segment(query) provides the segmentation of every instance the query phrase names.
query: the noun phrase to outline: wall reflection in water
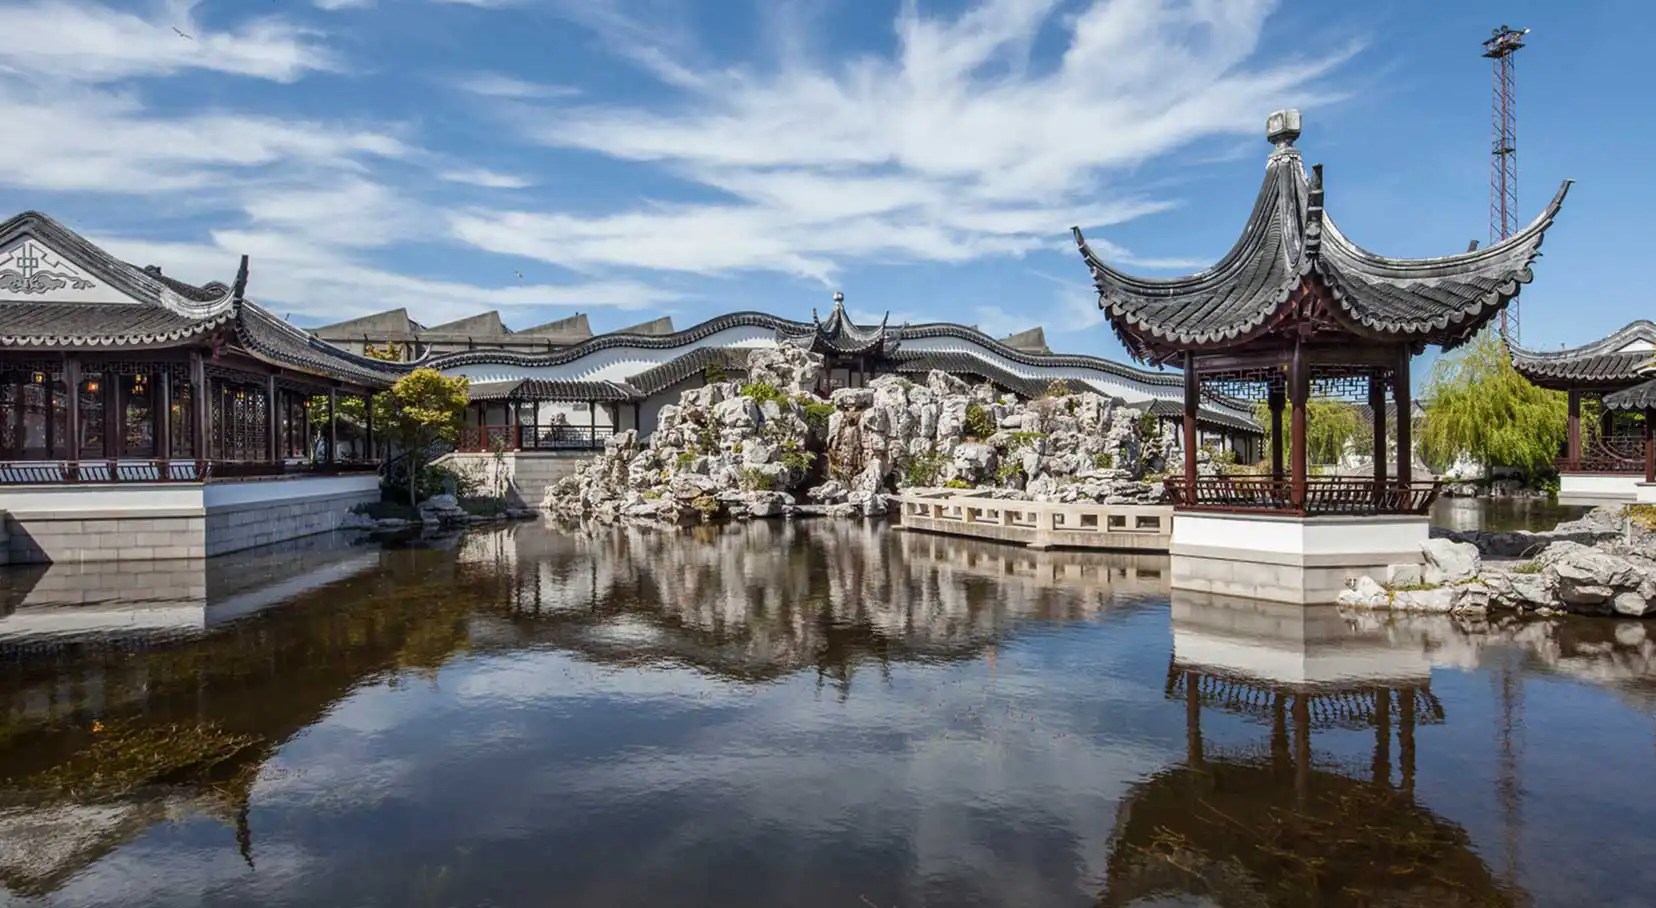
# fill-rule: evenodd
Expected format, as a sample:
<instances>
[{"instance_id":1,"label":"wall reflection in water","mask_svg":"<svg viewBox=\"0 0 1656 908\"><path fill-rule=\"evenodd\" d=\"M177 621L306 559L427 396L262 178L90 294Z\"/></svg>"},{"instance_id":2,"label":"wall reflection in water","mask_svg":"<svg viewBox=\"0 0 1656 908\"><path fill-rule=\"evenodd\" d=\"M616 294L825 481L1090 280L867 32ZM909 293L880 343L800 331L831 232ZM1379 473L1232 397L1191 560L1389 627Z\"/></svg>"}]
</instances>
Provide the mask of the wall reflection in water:
<instances>
[{"instance_id":1,"label":"wall reflection in water","mask_svg":"<svg viewBox=\"0 0 1656 908\"><path fill-rule=\"evenodd\" d=\"M1556 684L1574 690L1570 718L1591 721L1600 768L1648 767L1653 649L1641 626L1561 622L1500 625L1248 605L1168 594L1164 559L1026 551L842 522L768 523L669 533L631 527L566 532L529 524L432 547L350 548L325 540L174 569L166 579L61 567L7 575L0 655L0 881L11 893L63 904L510 904L1067 905L1571 904L1579 892L1525 863L1526 852L1589 867L1619 858L1579 829L1614 821L1632 852L1651 841L1651 807L1621 803L1574 820L1556 804L1557 765L1533 759L1536 739L1565 719L1546 703Z\"/></svg>"}]
</instances>

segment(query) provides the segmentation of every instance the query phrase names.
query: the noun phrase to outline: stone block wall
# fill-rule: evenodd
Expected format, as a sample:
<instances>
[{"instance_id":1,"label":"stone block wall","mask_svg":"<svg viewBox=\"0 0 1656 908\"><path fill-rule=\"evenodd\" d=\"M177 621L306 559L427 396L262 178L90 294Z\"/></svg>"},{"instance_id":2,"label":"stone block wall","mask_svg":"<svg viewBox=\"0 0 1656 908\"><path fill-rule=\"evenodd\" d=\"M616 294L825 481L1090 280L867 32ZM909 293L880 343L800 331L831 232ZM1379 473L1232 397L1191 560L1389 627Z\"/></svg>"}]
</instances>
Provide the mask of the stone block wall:
<instances>
[{"instance_id":1,"label":"stone block wall","mask_svg":"<svg viewBox=\"0 0 1656 908\"><path fill-rule=\"evenodd\" d=\"M312 498L264 503L211 510L205 518L204 554L209 557L338 529L345 516L353 506L379 500L378 490L321 498Z\"/></svg>"},{"instance_id":2,"label":"stone block wall","mask_svg":"<svg viewBox=\"0 0 1656 908\"><path fill-rule=\"evenodd\" d=\"M145 560L206 557L205 515L172 514L136 516L124 516L114 513L70 513L60 517L49 515L8 518L10 564Z\"/></svg>"},{"instance_id":3,"label":"stone block wall","mask_svg":"<svg viewBox=\"0 0 1656 908\"><path fill-rule=\"evenodd\" d=\"M201 485L167 484L163 486L61 487L12 494L12 498L30 507L15 507L5 516L6 552L11 564L114 562L204 558L338 529L351 507L379 499L375 477L311 478Z\"/></svg>"}]
</instances>

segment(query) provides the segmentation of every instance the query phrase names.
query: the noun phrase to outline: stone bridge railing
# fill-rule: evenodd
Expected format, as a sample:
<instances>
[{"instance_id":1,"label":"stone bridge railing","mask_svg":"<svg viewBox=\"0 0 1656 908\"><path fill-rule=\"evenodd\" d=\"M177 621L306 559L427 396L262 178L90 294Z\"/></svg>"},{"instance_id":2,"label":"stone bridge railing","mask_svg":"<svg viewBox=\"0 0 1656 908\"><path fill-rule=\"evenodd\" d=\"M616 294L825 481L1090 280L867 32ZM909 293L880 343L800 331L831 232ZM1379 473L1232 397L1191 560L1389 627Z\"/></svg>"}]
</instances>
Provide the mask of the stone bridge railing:
<instances>
[{"instance_id":1,"label":"stone bridge railing","mask_svg":"<svg viewBox=\"0 0 1656 908\"><path fill-rule=\"evenodd\" d=\"M1068 503L1007 500L945 490L911 490L901 496L900 525L903 529L1022 544L1034 549L1072 548L1165 553L1168 549L1174 511L1169 505L1114 505L1085 502Z\"/></svg>"}]
</instances>

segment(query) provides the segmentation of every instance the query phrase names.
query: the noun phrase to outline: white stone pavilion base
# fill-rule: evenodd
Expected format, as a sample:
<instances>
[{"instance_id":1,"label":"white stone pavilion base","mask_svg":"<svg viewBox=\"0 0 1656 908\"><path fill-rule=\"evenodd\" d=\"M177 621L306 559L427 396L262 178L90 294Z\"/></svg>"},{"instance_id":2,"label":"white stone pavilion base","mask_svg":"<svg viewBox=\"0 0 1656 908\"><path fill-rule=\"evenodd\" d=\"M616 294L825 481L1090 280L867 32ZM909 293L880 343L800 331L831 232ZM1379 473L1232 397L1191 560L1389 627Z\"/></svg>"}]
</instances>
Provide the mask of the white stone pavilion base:
<instances>
[{"instance_id":1,"label":"white stone pavilion base","mask_svg":"<svg viewBox=\"0 0 1656 908\"><path fill-rule=\"evenodd\" d=\"M1350 582L1365 574L1383 579L1388 565L1423 562L1421 546L1429 537L1429 520L1426 516L1309 517L1269 514L1242 514L1181 511L1174 515L1170 547L1172 588L1222 596L1309 605L1333 603Z\"/></svg>"},{"instance_id":2,"label":"white stone pavilion base","mask_svg":"<svg viewBox=\"0 0 1656 908\"><path fill-rule=\"evenodd\" d=\"M379 475L271 477L192 483L69 484L16 487L0 490L0 511L4 511L10 563L68 563L203 558L338 529L352 506L379 500Z\"/></svg>"},{"instance_id":3,"label":"white stone pavilion base","mask_svg":"<svg viewBox=\"0 0 1656 908\"><path fill-rule=\"evenodd\" d=\"M1643 481L1643 474L1633 473L1582 473L1562 472L1560 476L1559 502L1565 504L1598 504L1620 502L1631 502L1636 500L1638 487Z\"/></svg>"},{"instance_id":4,"label":"white stone pavilion base","mask_svg":"<svg viewBox=\"0 0 1656 908\"><path fill-rule=\"evenodd\" d=\"M1641 504L1656 504L1656 483L1648 483L1640 481L1636 486L1635 501Z\"/></svg>"}]
</instances>

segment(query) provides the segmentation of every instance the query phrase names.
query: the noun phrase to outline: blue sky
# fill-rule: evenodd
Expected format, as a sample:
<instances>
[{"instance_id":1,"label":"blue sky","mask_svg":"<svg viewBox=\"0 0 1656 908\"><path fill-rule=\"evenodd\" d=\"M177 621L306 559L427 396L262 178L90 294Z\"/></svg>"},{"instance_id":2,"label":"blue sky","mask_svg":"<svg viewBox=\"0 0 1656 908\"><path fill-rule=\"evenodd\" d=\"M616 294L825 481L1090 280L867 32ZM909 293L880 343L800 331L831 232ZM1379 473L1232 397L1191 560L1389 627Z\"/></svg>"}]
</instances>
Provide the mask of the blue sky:
<instances>
[{"instance_id":1,"label":"blue sky","mask_svg":"<svg viewBox=\"0 0 1656 908\"><path fill-rule=\"evenodd\" d=\"M0 175L9 209L42 208L125 257L194 281L229 280L240 253L252 255L251 295L307 325L404 305L428 325L495 307L517 328L584 311L600 331L670 313L681 326L724 311L753 308L801 318L843 289L854 315L974 323L999 335L1042 323L1056 349L1122 356L1100 315L1066 230L1074 223L1123 268L1159 276L1199 269L1223 254L1245 218L1263 169L1265 115L1287 105L1305 110L1304 155L1326 166L1328 207L1349 237L1380 254L1450 254L1487 237L1490 72L1478 44L1500 22L1533 29L1518 62L1522 219L1537 213L1565 176L1579 180L1523 298L1524 343L1544 347L1586 342L1649 312L1642 272L1645 216L1656 204L1648 171L1651 5L1637 2L1273 3L1254 0L304 0L111 3L11 0L0 7L0 33L39 37L0 46L0 114L8 125Z\"/></svg>"}]
</instances>

